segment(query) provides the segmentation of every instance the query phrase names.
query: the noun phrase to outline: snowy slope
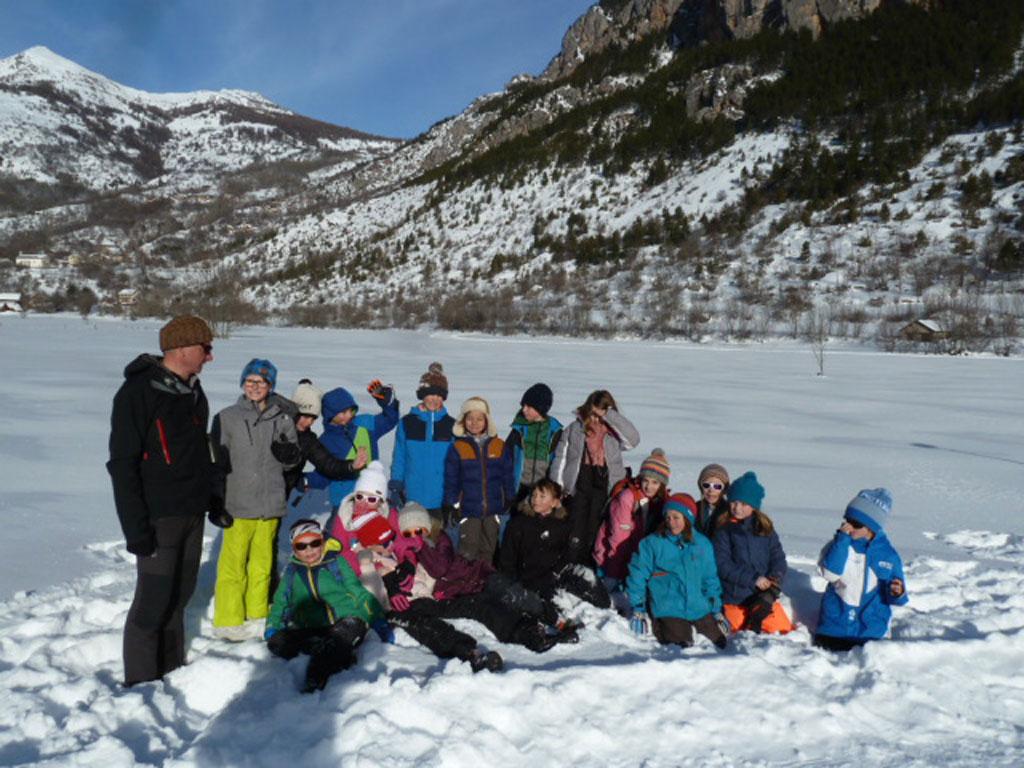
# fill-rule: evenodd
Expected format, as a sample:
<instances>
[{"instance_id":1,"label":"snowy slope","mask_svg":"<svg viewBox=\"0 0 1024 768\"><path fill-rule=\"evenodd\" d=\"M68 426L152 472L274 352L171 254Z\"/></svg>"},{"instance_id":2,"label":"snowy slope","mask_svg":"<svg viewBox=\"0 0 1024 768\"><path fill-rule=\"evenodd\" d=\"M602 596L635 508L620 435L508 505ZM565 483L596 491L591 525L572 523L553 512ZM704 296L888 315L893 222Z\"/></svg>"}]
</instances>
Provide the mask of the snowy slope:
<instances>
[{"instance_id":1,"label":"snowy slope","mask_svg":"<svg viewBox=\"0 0 1024 768\"><path fill-rule=\"evenodd\" d=\"M360 153L364 160L393 149L395 142L301 117L252 92L233 90L154 94L121 85L39 46L0 61L0 173L44 183L54 183L64 174L92 190L113 189L167 174L195 184L195 174L207 178L259 162L308 157L325 150Z\"/></svg>"},{"instance_id":2,"label":"snowy slope","mask_svg":"<svg viewBox=\"0 0 1024 768\"><path fill-rule=\"evenodd\" d=\"M6 380L7 407L0 414L0 505L7 527L0 548L4 600L0 609L0 765L385 765L817 765L1020 765L1024 699L1018 668L1024 655L1024 413L1022 360L958 359L829 351L825 377L816 377L812 354L801 345L711 346L246 327L218 343L203 380L214 411L237 397L237 372L254 354L275 360L286 395L302 375L323 386L345 385L370 409L361 382L378 375L396 384L405 409L418 376L432 358L443 361L452 383L451 409L469 395L482 394L509 420L526 385L544 379L556 390L554 413L564 419L594 386L609 387L642 434L642 447L626 456L635 467L652 447L663 446L672 464L674 489L690 490L703 463L720 460L735 474L753 467L767 487L766 509L778 525L791 567L784 591L801 628L786 638L740 637L724 655L705 644L684 652L632 637L622 619L588 606L565 605L588 623L580 643L539 656L500 644L473 622L463 625L509 661L500 679L431 657L400 632L396 647L368 639L357 666L311 698L296 694L304 663L272 660L261 643L227 645L210 639L216 538L210 528L199 588L190 608L190 664L160 683L120 690L120 630L132 597L134 567L120 540L103 465L109 405L123 366L138 352L153 349L158 324L33 317L0 320L0 354L16 362ZM813 572L814 558L857 488L881 484L891 487L897 500L890 532L907 565L910 605L895 612L893 639L838 658L810 648L807 626L814 626L822 582Z\"/></svg>"}]
</instances>

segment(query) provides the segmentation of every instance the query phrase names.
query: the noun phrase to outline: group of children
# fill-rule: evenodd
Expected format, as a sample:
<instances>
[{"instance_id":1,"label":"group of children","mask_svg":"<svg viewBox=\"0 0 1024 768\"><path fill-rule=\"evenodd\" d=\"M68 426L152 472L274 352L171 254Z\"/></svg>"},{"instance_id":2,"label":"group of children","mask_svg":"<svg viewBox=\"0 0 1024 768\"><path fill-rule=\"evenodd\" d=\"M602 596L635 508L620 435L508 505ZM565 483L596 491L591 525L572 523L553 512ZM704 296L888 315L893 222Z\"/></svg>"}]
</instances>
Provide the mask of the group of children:
<instances>
[{"instance_id":1,"label":"group of children","mask_svg":"<svg viewBox=\"0 0 1024 768\"><path fill-rule=\"evenodd\" d=\"M559 643L577 643L582 626L563 613L553 599L561 589L601 608L617 607L637 634L652 632L660 643L692 646L695 631L723 649L732 631L789 632L794 626L779 601L787 566L780 539L763 507L765 490L752 471L733 479L722 465L709 464L698 475L699 498L669 491L670 465L663 451L654 449L633 478L622 456L641 442L639 433L606 390L591 392L566 427L549 414L554 393L541 382L525 390L507 438L501 439L487 400L475 396L464 402L456 419L445 410L449 382L442 366L434 362L419 380L416 405L402 418L393 388L373 380L367 389L382 409L378 416L361 415L352 394L340 387L324 394L304 379L290 401L274 392L277 370L269 361L255 359L242 370L242 397L214 419L221 502L211 512L211 520L225 529L217 570L214 633L232 641L263 634L272 652L286 658L310 654L304 691L319 690L331 674L353 663L355 649L371 627L386 641L398 626L439 657L464 659L475 670L500 671L504 660L448 621L466 617L482 623L500 642L520 644L540 654ZM900 559L883 532L893 501L885 489L863 490L848 504L842 525L822 553L818 568L828 582L814 644L844 651L887 633L891 606L907 602ZM278 577L275 561L278 528L291 509L289 561ZM390 477L379 459L378 440L397 426ZM326 422L320 438L310 428L321 414ZM315 471L302 475L308 460Z\"/></svg>"}]
</instances>

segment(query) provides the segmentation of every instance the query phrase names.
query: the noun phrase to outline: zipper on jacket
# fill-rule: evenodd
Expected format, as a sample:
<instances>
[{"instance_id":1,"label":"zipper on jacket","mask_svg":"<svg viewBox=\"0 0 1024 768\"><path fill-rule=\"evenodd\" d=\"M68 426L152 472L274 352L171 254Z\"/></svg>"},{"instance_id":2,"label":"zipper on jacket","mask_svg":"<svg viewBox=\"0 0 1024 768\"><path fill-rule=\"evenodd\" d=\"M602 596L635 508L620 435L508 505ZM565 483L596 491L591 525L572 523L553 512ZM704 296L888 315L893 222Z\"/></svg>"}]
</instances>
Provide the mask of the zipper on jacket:
<instances>
[{"instance_id":1,"label":"zipper on jacket","mask_svg":"<svg viewBox=\"0 0 1024 768\"><path fill-rule=\"evenodd\" d=\"M332 626L335 622L335 620L333 612L328 604L320 596L316 587L312 567L306 565L308 584L312 595L315 601L320 602L323 606L327 614L329 622Z\"/></svg>"},{"instance_id":2,"label":"zipper on jacket","mask_svg":"<svg viewBox=\"0 0 1024 768\"><path fill-rule=\"evenodd\" d=\"M487 515L489 507L488 502L487 479L487 452L485 448L490 442L492 438L488 438L485 444L480 444L473 440L476 445L480 459L481 464L482 484L483 497L482 500L482 517Z\"/></svg>"},{"instance_id":3,"label":"zipper on jacket","mask_svg":"<svg viewBox=\"0 0 1024 768\"><path fill-rule=\"evenodd\" d=\"M172 464L166 433L162 419L158 418L155 421L157 428L162 450L166 464L168 465Z\"/></svg>"}]
</instances>

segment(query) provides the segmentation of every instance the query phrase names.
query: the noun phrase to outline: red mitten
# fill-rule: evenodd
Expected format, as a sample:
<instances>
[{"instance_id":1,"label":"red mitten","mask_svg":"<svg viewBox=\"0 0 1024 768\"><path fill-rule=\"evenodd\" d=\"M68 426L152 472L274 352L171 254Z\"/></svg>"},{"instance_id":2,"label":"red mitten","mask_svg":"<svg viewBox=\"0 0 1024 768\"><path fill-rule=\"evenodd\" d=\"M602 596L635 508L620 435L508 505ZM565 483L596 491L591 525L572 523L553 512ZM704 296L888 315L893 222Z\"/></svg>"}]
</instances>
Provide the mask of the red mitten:
<instances>
[{"instance_id":1,"label":"red mitten","mask_svg":"<svg viewBox=\"0 0 1024 768\"><path fill-rule=\"evenodd\" d=\"M410 605L410 600L405 595L399 594L389 598L392 609L398 612L403 612L409 609Z\"/></svg>"}]
</instances>

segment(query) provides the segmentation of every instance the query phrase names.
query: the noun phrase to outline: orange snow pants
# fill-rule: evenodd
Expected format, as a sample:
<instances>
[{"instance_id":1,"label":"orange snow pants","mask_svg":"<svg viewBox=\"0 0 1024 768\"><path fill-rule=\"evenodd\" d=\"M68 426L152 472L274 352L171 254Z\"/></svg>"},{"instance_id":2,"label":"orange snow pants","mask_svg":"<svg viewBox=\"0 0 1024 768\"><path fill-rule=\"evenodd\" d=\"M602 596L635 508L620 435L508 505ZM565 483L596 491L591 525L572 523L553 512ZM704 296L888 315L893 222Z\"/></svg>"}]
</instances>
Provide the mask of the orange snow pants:
<instances>
[{"instance_id":1,"label":"orange snow pants","mask_svg":"<svg viewBox=\"0 0 1024 768\"><path fill-rule=\"evenodd\" d=\"M777 633L784 634L793 630L794 626L780 602L776 601L773 605L771 614L762 622L762 633ZM734 632L741 631L746 623L749 611L746 607L735 604L724 604L723 613Z\"/></svg>"}]
</instances>

